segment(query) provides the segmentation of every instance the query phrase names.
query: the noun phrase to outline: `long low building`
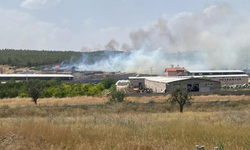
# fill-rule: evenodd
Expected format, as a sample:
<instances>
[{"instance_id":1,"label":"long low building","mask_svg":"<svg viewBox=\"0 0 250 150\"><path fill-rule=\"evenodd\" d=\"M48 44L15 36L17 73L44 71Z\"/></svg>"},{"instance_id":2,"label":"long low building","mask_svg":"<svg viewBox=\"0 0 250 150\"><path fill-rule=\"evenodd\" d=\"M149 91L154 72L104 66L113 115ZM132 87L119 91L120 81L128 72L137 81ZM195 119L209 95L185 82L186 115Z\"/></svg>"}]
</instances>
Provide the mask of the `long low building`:
<instances>
[{"instance_id":1,"label":"long low building","mask_svg":"<svg viewBox=\"0 0 250 150\"><path fill-rule=\"evenodd\" d=\"M213 75L197 76L192 76L195 78L204 78L204 77L208 78L212 80L221 82L222 85L235 85L249 83L248 80L249 76L246 74L237 74L233 75Z\"/></svg>"},{"instance_id":2,"label":"long low building","mask_svg":"<svg viewBox=\"0 0 250 150\"><path fill-rule=\"evenodd\" d=\"M187 71L189 76L199 76L214 75L233 75L246 74L244 71L240 70L197 70L195 71Z\"/></svg>"},{"instance_id":3,"label":"long low building","mask_svg":"<svg viewBox=\"0 0 250 150\"><path fill-rule=\"evenodd\" d=\"M69 81L73 80L74 76L73 75L59 74L0 74L0 81L9 81L7 80L15 79L16 81L27 80L35 79L46 80L51 80L53 78L59 78L63 81Z\"/></svg>"},{"instance_id":4,"label":"long low building","mask_svg":"<svg viewBox=\"0 0 250 150\"><path fill-rule=\"evenodd\" d=\"M220 81L222 85L232 85L243 84L248 83L248 79L249 77L244 71L238 70L201 70L199 71L188 71L188 75L191 76L195 78L200 78L204 77L209 78L212 80L216 81Z\"/></svg>"},{"instance_id":5,"label":"long low building","mask_svg":"<svg viewBox=\"0 0 250 150\"><path fill-rule=\"evenodd\" d=\"M130 82L130 86L133 87L143 88L147 88L151 89L154 93L165 93L172 92L175 88L179 87L184 88L191 92L215 92L220 90L221 88L221 82L203 78L194 78L189 76L177 77L162 77L158 76L160 77L129 77Z\"/></svg>"}]
</instances>

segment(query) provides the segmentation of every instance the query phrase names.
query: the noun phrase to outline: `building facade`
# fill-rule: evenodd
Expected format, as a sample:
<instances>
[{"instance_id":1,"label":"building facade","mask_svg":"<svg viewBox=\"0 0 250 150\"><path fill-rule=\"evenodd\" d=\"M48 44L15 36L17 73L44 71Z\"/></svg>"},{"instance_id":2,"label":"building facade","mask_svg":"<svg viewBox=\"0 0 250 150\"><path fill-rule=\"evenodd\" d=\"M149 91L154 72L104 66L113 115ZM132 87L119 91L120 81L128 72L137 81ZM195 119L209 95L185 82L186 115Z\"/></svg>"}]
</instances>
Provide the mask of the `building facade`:
<instances>
[{"instance_id":1,"label":"building facade","mask_svg":"<svg viewBox=\"0 0 250 150\"><path fill-rule=\"evenodd\" d=\"M186 77L142 77L145 79L143 81L142 78L141 76L138 80L142 81L140 82L144 81L144 84L145 88L153 89L151 90L155 93L167 93L171 92L176 88L178 87L183 88L191 92L203 92L207 93L219 91L221 88L221 84L219 81L215 81L207 79L197 78L190 77L184 76ZM129 81L131 82L129 83L133 83L133 81L132 80L135 80L135 78ZM135 82L134 81L134 85L139 84Z\"/></svg>"},{"instance_id":2,"label":"building facade","mask_svg":"<svg viewBox=\"0 0 250 150\"><path fill-rule=\"evenodd\" d=\"M165 71L166 76L185 76L185 68L181 67L173 67L173 66L170 68L166 68Z\"/></svg>"},{"instance_id":3,"label":"building facade","mask_svg":"<svg viewBox=\"0 0 250 150\"><path fill-rule=\"evenodd\" d=\"M212 80L221 82L222 85L231 85L242 84L249 83L248 80L249 76L243 71L239 70L209 70L205 71L188 71L189 76L191 76L195 78L208 78Z\"/></svg>"},{"instance_id":4,"label":"building facade","mask_svg":"<svg viewBox=\"0 0 250 150\"><path fill-rule=\"evenodd\" d=\"M46 80L51 80L53 78L59 78L63 81L72 81L74 77L73 75L57 74L0 74L0 81L7 81L13 79L17 80L15 81L29 80L33 79Z\"/></svg>"}]
</instances>

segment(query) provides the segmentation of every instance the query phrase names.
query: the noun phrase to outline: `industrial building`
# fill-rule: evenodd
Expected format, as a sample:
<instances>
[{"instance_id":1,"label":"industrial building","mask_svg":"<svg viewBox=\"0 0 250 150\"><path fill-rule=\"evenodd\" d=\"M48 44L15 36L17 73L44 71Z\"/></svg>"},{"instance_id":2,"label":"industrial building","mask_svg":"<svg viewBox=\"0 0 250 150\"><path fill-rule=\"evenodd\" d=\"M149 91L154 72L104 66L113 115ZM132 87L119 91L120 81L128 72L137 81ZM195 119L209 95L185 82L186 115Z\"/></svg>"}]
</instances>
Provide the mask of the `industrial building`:
<instances>
[{"instance_id":1,"label":"industrial building","mask_svg":"<svg viewBox=\"0 0 250 150\"><path fill-rule=\"evenodd\" d=\"M140 89L150 89L155 93L167 93L172 92L175 88L180 87L186 89L191 92L202 92L209 93L219 91L221 88L221 84L219 81L215 81L207 79L201 78L194 78L190 76L180 77L162 77L158 76L160 77L129 77L130 83L130 87L137 87Z\"/></svg>"},{"instance_id":2,"label":"industrial building","mask_svg":"<svg viewBox=\"0 0 250 150\"><path fill-rule=\"evenodd\" d=\"M193 77L196 78L200 78L204 77L208 78L212 80L221 82L222 85L230 85L243 84L248 83L248 80L249 76L243 71L239 70L205 70L201 71L188 71L188 75Z\"/></svg>"},{"instance_id":3,"label":"industrial building","mask_svg":"<svg viewBox=\"0 0 250 150\"><path fill-rule=\"evenodd\" d=\"M198 71L187 71L189 76L199 76L214 75L236 75L245 74L245 72L241 70L200 70Z\"/></svg>"},{"instance_id":4,"label":"industrial building","mask_svg":"<svg viewBox=\"0 0 250 150\"><path fill-rule=\"evenodd\" d=\"M171 77L186 76L190 76L196 78L203 78L205 77L212 80L221 82L222 85L233 85L244 84L248 83L248 79L249 77L244 71L240 70L205 70L189 71L187 70L183 67L178 67L180 66L174 67L172 64L171 68L166 68L165 71L166 76Z\"/></svg>"},{"instance_id":5,"label":"industrial building","mask_svg":"<svg viewBox=\"0 0 250 150\"><path fill-rule=\"evenodd\" d=\"M63 81L70 81L74 79L73 75L57 74L0 74L0 81L9 81L7 80L15 79L16 81L29 80L33 79L46 80L51 80L53 78L59 78Z\"/></svg>"}]
</instances>

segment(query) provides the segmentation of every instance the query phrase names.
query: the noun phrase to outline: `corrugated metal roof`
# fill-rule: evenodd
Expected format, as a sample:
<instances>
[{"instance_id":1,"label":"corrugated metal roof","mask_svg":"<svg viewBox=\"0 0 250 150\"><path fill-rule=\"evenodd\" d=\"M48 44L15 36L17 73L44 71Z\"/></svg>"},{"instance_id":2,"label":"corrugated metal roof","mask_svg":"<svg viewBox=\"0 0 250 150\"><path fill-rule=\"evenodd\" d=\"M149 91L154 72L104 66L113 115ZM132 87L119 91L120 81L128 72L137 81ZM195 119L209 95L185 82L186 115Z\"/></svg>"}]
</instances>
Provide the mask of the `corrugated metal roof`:
<instances>
[{"instance_id":1,"label":"corrugated metal roof","mask_svg":"<svg viewBox=\"0 0 250 150\"><path fill-rule=\"evenodd\" d=\"M61 74L0 74L0 78L3 77L75 77L73 75Z\"/></svg>"},{"instance_id":2,"label":"corrugated metal roof","mask_svg":"<svg viewBox=\"0 0 250 150\"><path fill-rule=\"evenodd\" d=\"M226 73L231 72L236 73L237 72L244 73L244 71L240 70L198 70L194 71L196 70L192 70L187 72L194 73Z\"/></svg>"},{"instance_id":3,"label":"corrugated metal roof","mask_svg":"<svg viewBox=\"0 0 250 150\"><path fill-rule=\"evenodd\" d=\"M186 80L192 78L191 76L181 76L183 77L178 78L180 77L148 77L144 79L157 82L168 83L174 82L177 81Z\"/></svg>"},{"instance_id":4,"label":"corrugated metal roof","mask_svg":"<svg viewBox=\"0 0 250 150\"><path fill-rule=\"evenodd\" d=\"M236 74L234 75L211 75L197 76L192 76L195 78L199 78L206 77L210 78L215 77L250 77L246 74Z\"/></svg>"}]
</instances>

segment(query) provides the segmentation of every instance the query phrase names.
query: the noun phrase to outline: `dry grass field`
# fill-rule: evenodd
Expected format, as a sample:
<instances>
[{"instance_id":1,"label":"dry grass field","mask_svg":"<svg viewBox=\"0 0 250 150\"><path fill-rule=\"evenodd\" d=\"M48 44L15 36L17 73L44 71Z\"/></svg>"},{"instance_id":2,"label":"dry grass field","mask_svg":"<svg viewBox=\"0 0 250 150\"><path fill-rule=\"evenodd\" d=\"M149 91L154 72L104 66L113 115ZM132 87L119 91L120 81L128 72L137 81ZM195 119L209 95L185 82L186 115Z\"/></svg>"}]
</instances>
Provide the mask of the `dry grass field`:
<instances>
[{"instance_id":1,"label":"dry grass field","mask_svg":"<svg viewBox=\"0 0 250 150\"><path fill-rule=\"evenodd\" d=\"M216 146L225 147L226 150L245 150L250 149L250 96L225 96L212 95L208 96L195 96L193 101L198 102L184 107L184 114L178 113L178 106L173 106L164 102L167 98L162 96L146 97L127 97L126 102L115 104L107 104L107 97L79 97L56 99L57 98L43 99L38 99L38 106L34 105L29 98L24 98L4 99L0 100L0 150L22 150L31 149L36 150L40 149L57 150L65 149L66 150L94 150L98 149L103 150L165 150L190 150L195 149L195 145L204 145L206 149L212 149ZM199 103L203 101L210 102L215 101L219 101L222 103Z\"/></svg>"},{"instance_id":2,"label":"dry grass field","mask_svg":"<svg viewBox=\"0 0 250 150\"><path fill-rule=\"evenodd\" d=\"M77 96L77 97L57 98L42 98L38 99L38 105L40 106L47 105L45 106L60 105L58 106L67 105L80 105L89 104L87 105L103 104L107 102L108 98L105 96L94 96L96 97L88 96ZM246 100L250 100L250 96L244 96L246 95L238 96L233 95L227 96L211 95L208 95L204 96L193 96L193 98L192 102L203 102L224 101L233 101ZM29 105L33 105L31 98L20 98L16 97L18 98L14 98L2 99L0 101L0 107L4 105L8 105L10 107L14 107L18 106L20 107ZM136 102L141 103L147 103L151 101L160 102L164 102L170 96L139 96L137 97L126 97L125 100L128 101Z\"/></svg>"}]
</instances>

